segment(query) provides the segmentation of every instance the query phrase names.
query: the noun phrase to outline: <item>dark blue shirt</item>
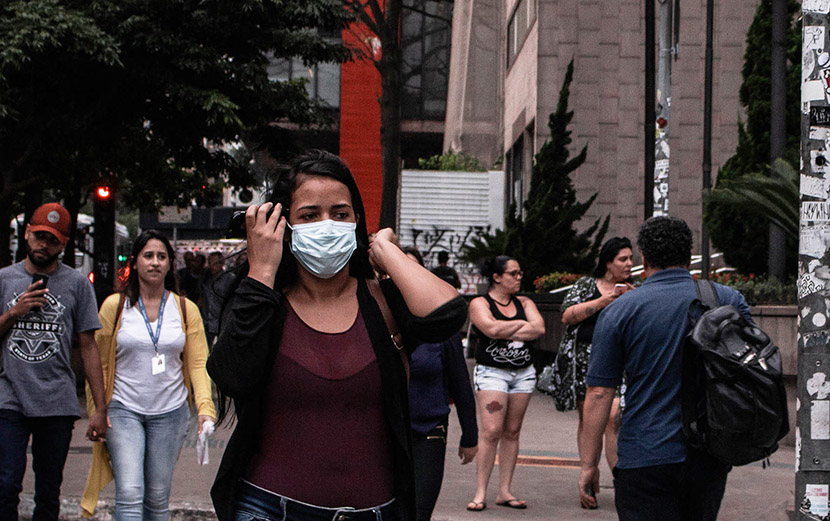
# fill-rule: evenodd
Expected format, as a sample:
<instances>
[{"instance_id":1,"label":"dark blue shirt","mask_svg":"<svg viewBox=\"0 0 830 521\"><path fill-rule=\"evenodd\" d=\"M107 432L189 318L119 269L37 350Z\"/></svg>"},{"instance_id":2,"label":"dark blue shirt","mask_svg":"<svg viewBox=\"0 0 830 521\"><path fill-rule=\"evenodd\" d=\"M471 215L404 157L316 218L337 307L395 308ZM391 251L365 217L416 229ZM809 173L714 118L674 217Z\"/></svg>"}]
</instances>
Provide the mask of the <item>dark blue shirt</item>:
<instances>
[{"instance_id":1,"label":"dark blue shirt","mask_svg":"<svg viewBox=\"0 0 830 521\"><path fill-rule=\"evenodd\" d=\"M450 397L455 403L462 432L460 445L464 447L472 447L477 445L478 435L476 420L475 402L461 342L460 333L457 333L444 342L422 344L412 353L409 390L411 425L414 432L425 435L440 424L446 423L450 410Z\"/></svg>"},{"instance_id":2,"label":"dark blue shirt","mask_svg":"<svg viewBox=\"0 0 830 521\"><path fill-rule=\"evenodd\" d=\"M666 269L653 274L638 289L623 294L601 312L595 329L586 381L587 385L614 388L621 383L623 372L626 377L625 406L618 442L618 467L624 469L685 462L686 449L682 431L681 399L682 347L688 328L688 314L690 303L698 297L693 280L687 269ZM721 305L734 305L747 319L751 320L749 308L743 296L732 288L714 284Z\"/></svg>"}]
</instances>

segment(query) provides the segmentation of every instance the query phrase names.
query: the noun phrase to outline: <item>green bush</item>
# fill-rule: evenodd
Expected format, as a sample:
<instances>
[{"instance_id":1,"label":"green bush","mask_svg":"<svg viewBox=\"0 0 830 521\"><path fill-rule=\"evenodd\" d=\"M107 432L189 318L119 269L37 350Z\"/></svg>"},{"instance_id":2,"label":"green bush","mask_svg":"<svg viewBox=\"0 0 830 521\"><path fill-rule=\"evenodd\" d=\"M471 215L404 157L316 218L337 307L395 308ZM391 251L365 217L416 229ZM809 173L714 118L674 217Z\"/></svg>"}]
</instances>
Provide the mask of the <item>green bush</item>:
<instances>
[{"instance_id":1,"label":"green bush","mask_svg":"<svg viewBox=\"0 0 830 521\"><path fill-rule=\"evenodd\" d=\"M777 279L764 276L744 275L732 272L711 275L711 280L733 288L742 293L749 305L792 305L797 304L797 290L795 278L782 282Z\"/></svg>"},{"instance_id":2,"label":"green bush","mask_svg":"<svg viewBox=\"0 0 830 521\"><path fill-rule=\"evenodd\" d=\"M481 172L487 171L486 167L474 156L463 153L457 154L448 152L441 155L435 155L427 159L420 158L418 161L419 168L423 170L458 171Z\"/></svg>"},{"instance_id":3,"label":"green bush","mask_svg":"<svg viewBox=\"0 0 830 521\"><path fill-rule=\"evenodd\" d=\"M573 284L584 275L565 272L554 272L539 277L534 280L534 288L537 293L544 293Z\"/></svg>"}]
</instances>

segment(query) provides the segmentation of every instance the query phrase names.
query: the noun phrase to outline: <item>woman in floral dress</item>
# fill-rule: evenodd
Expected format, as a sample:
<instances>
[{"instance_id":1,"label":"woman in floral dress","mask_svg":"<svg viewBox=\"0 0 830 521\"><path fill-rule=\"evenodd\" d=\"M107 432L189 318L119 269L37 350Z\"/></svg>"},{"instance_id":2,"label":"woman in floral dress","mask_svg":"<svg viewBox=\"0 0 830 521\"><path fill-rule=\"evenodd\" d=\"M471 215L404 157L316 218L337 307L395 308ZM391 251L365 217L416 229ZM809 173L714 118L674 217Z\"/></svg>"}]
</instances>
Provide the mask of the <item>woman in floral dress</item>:
<instances>
[{"instance_id":1,"label":"woman in floral dress","mask_svg":"<svg viewBox=\"0 0 830 521\"><path fill-rule=\"evenodd\" d=\"M555 363L553 398L559 411L577 410L579 414L577 440L581 459L581 448L579 444L583 423L583 407L586 390L585 379L589 361L593 332L599 312L621 295L634 287L630 282L632 259L632 245L628 238L615 237L605 242L601 248L597 266L592 274L576 281L566 296L562 306L562 320L566 327ZM611 470L616 463L616 443L620 420L620 400L618 396L614 401L605 435L606 458Z\"/></svg>"}]
</instances>

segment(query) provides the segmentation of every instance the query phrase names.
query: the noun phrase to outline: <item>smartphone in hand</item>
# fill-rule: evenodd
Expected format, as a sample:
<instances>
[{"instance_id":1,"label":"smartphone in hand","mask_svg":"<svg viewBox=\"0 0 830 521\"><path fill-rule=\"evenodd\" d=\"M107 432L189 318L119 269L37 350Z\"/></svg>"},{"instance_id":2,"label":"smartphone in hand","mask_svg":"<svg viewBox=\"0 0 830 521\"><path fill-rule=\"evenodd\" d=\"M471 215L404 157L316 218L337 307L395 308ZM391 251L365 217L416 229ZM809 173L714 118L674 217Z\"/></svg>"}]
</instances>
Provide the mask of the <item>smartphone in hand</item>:
<instances>
[{"instance_id":1,"label":"smartphone in hand","mask_svg":"<svg viewBox=\"0 0 830 521\"><path fill-rule=\"evenodd\" d=\"M40 282L40 285L34 289L45 289L47 286L49 277L47 275L39 273L35 273L32 278L32 283L36 283ZM34 307L30 310L36 312L40 310L40 307Z\"/></svg>"},{"instance_id":2,"label":"smartphone in hand","mask_svg":"<svg viewBox=\"0 0 830 521\"><path fill-rule=\"evenodd\" d=\"M32 278L32 283L36 283L42 280L42 284L34 289L45 289L47 286L49 277L47 275L39 273L35 273Z\"/></svg>"}]
</instances>

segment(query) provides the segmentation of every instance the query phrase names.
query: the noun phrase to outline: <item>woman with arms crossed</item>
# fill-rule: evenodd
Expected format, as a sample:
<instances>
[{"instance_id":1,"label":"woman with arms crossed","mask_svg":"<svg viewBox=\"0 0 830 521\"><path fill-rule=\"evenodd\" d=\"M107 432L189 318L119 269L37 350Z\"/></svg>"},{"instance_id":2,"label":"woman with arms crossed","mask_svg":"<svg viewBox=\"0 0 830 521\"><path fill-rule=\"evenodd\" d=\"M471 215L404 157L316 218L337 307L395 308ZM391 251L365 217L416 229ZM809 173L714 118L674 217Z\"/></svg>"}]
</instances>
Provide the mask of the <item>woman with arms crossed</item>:
<instances>
[{"instance_id":1,"label":"woman with arms crossed","mask_svg":"<svg viewBox=\"0 0 830 521\"><path fill-rule=\"evenodd\" d=\"M296 521L332 520L341 514L354 521L412 521L415 516L414 487L405 364L393 338L400 332L407 347L445 340L462 325L467 308L455 289L404 255L393 232L383 228L369 243L363 205L353 176L341 159L327 152L311 151L293 161L291 169L279 178L268 203L249 207L245 216L248 245L248 270L229 303L220 335L208 361L208 370L220 390L233 399L237 421L211 492L219 521L258 519ZM374 278L373 267L388 277L379 284Z\"/></svg>"},{"instance_id":2,"label":"woman with arms crossed","mask_svg":"<svg viewBox=\"0 0 830 521\"><path fill-rule=\"evenodd\" d=\"M544 321L534 303L526 297L517 297L523 274L517 261L509 256L498 256L483 263L480 272L490 283L488 294L470 301L470 319L478 340L474 378L477 406L480 419L479 449L477 463L477 488L474 498L467 506L467 510L480 511L485 509L487 487L497 452L499 456L499 487L496 500L497 505L520 509L528 507L525 501L517 499L510 489L519 451L519 437L523 419L533 391L536 377L530 354L531 342L545 333Z\"/></svg>"}]
</instances>

